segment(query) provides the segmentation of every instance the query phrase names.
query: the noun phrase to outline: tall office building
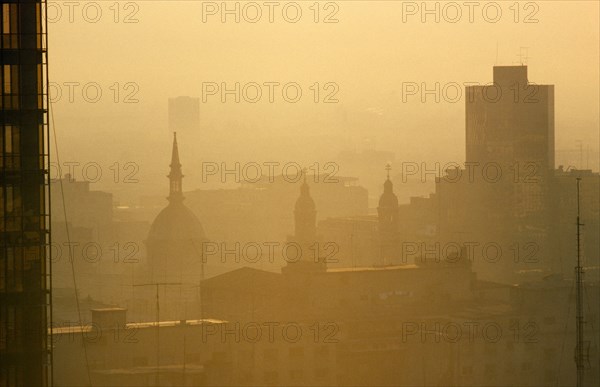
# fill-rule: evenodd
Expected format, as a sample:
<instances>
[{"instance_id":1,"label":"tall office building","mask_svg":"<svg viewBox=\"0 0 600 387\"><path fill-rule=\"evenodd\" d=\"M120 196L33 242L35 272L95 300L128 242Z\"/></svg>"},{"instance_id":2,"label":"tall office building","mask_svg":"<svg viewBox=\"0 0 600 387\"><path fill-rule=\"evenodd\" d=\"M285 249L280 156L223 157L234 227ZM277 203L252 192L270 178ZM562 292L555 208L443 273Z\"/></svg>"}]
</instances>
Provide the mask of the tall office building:
<instances>
[{"instance_id":1,"label":"tall office building","mask_svg":"<svg viewBox=\"0 0 600 387\"><path fill-rule=\"evenodd\" d=\"M545 224L544 214L547 207L547 184L554 168L554 85L538 85L528 81L527 66L494 66L493 71L493 85L467 87L466 114L466 162L474 165L475 176L486 186L484 197L490 198L489 207L499 210L496 219L509 217L520 219L531 225L536 224L540 227Z\"/></svg>"},{"instance_id":2,"label":"tall office building","mask_svg":"<svg viewBox=\"0 0 600 387\"><path fill-rule=\"evenodd\" d=\"M0 386L44 386L51 382L51 344L48 339L48 323L51 310L49 242L49 223L48 124L47 105L46 0L23 0L19 1L0 1L1 22L0 57L1 64L0 79L0 131L0 337Z\"/></svg>"},{"instance_id":3,"label":"tall office building","mask_svg":"<svg viewBox=\"0 0 600 387\"><path fill-rule=\"evenodd\" d=\"M199 105L199 98L195 98L186 96L181 96L174 98L169 98L168 105L168 122L170 131L175 132L177 131L185 133L194 133L200 128Z\"/></svg>"},{"instance_id":4,"label":"tall office building","mask_svg":"<svg viewBox=\"0 0 600 387\"><path fill-rule=\"evenodd\" d=\"M538 163L540 173L554 169L554 85L537 85L528 81L527 66L493 66L493 84L482 86L467 86L466 115L466 162L495 162L500 163L533 162Z\"/></svg>"},{"instance_id":5,"label":"tall office building","mask_svg":"<svg viewBox=\"0 0 600 387\"><path fill-rule=\"evenodd\" d=\"M443 242L472 242L482 249L474 259L474 268L480 278L510 283L516 280L517 273L532 269L549 269L553 264L548 245L550 218L550 183L554 168L554 85L538 85L528 81L527 66L494 66L493 71L493 83L483 86L470 86L466 88L466 169L451 172L452 177L438 181L436 192L440 209L439 233Z\"/></svg>"}]
</instances>

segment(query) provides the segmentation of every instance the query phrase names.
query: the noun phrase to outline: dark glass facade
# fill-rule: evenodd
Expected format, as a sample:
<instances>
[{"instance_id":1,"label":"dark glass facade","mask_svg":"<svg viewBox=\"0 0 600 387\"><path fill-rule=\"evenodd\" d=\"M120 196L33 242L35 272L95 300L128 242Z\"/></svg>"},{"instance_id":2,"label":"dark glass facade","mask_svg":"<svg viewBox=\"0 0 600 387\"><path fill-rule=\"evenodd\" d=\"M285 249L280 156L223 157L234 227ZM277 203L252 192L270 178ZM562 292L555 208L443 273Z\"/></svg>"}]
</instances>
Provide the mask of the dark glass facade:
<instances>
[{"instance_id":1,"label":"dark glass facade","mask_svg":"<svg viewBox=\"0 0 600 387\"><path fill-rule=\"evenodd\" d=\"M51 344L48 339L48 329L51 319L51 275L49 249L50 238L49 199L48 108L47 103L46 1L25 0L21 1L0 1L1 38L0 43L0 178L1 182L0 197L0 386L43 386L51 384Z\"/></svg>"}]
</instances>

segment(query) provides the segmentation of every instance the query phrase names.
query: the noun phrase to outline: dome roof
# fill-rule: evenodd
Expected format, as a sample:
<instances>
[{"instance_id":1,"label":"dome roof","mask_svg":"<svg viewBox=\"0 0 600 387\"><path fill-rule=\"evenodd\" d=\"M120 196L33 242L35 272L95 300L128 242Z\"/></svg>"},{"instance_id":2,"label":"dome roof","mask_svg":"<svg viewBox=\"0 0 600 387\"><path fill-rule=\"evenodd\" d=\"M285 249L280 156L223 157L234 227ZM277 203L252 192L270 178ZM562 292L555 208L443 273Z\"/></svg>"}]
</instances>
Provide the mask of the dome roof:
<instances>
[{"instance_id":1,"label":"dome roof","mask_svg":"<svg viewBox=\"0 0 600 387\"><path fill-rule=\"evenodd\" d=\"M179 240L206 239L202 225L195 215L181 202L171 202L168 206L161 211L155 219L150 229L148 240L166 240L170 241Z\"/></svg>"},{"instance_id":2,"label":"dome roof","mask_svg":"<svg viewBox=\"0 0 600 387\"><path fill-rule=\"evenodd\" d=\"M379 202L379 207L398 207L398 200L396 196L393 191L393 184L388 178L384 184L384 192L381 196Z\"/></svg>"}]
</instances>

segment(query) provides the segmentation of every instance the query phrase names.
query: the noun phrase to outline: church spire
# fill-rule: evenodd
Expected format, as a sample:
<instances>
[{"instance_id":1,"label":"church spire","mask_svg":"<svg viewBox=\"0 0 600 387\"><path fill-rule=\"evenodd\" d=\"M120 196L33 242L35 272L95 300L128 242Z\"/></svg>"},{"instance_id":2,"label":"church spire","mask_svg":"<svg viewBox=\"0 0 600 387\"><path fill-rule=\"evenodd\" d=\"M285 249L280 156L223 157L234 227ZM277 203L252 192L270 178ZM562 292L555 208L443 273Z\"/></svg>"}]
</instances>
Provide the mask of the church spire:
<instances>
[{"instance_id":1,"label":"church spire","mask_svg":"<svg viewBox=\"0 0 600 387\"><path fill-rule=\"evenodd\" d=\"M300 189L300 195L296 202L294 214L295 220L295 235L298 240L305 241L314 242L316 235L316 207L314 201L310 195L309 186L306 180L306 172L304 169L304 180Z\"/></svg>"},{"instance_id":2,"label":"church spire","mask_svg":"<svg viewBox=\"0 0 600 387\"><path fill-rule=\"evenodd\" d=\"M384 184L384 194L393 195L393 185L390 179L390 175L391 165L388 163L385 168L385 169L387 173L387 179Z\"/></svg>"},{"instance_id":3,"label":"church spire","mask_svg":"<svg viewBox=\"0 0 600 387\"><path fill-rule=\"evenodd\" d=\"M394 261L398 250L397 237L399 218L399 209L397 196L393 193L393 184L390 178L390 173L391 167L389 163L386 166L387 178L384 184L384 191L379 200L378 213L379 227L381 250L381 256L382 264L389 264Z\"/></svg>"},{"instance_id":4,"label":"church spire","mask_svg":"<svg viewBox=\"0 0 600 387\"><path fill-rule=\"evenodd\" d=\"M288 261L286 265L282 268L282 273L296 274L301 275L299 278L306 278L305 275L326 270L327 266L325 259L321 256L319 246L319 239L316 233L316 208L315 203L310 194L310 189L307 181L306 170L303 170L304 178L300 188L300 194L296 202L294 211L295 231L293 236L288 237L288 241L295 243L297 248L299 247L298 261ZM301 286L305 286L304 282Z\"/></svg>"},{"instance_id":5,"label":"church spire","mask_svg":"<svg viewBox=\"0 0 600 387\"><path fill-rule=\"evenodd\" d=\"M396 196L393 191L393 184L390 178L391 165L388 163L385 168L387 174L387 178L384 184L384 193L380 196L379 207L381 209L392 209L396 210L398 207L398 200Z\"/></svg>"},{"instance_id":6,"label":"church spire","mask_svg":"<svg viewBox=\"0 0 600 387\"><path fill-rule=\"evenodd\" d=\"M303 183L301 186L300 193L301 191L301 196L308 197L310 197L309 187L307 183L306 174L306 168L302 170L303 174Z\"/></svg>"},{"instance_id":7,"label":"church spire","mask_svg":"<svg viewBox=\"0 0 600 387\"><path fill-rule=\"evenodd\" d=\"M176 132L174 132L174 136L172 150L172 155L170 167L170 172L168 176L170 183L170 190L168 199L171 203L182 202L184 198L182 194L182 181L183 175L181 171L181 166L179 158L178 146L177 141Z\"/></svg>"}]
</instances>

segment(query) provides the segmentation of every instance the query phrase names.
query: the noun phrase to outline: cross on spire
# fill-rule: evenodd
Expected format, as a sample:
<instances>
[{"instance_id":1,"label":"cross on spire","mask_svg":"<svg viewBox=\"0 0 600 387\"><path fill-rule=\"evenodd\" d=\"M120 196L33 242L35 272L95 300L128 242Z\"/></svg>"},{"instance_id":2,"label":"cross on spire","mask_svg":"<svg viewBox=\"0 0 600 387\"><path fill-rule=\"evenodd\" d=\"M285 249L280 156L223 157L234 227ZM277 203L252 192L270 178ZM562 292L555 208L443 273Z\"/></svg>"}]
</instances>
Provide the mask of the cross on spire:
<instances>
[{"instance_id":1,"label":"cross on spire","mask_svg":"<svg viewBox=\"0 0 600 387\"><path fill-rule=\"evenodd\" d=\"M520 47L518 56L519 58L519 63L520 61L521 65L525 65L526 64L528 59L529 59L528 52L529 47Z\"/></svg>"},{"instance_id":2,"label":"cross on spire","mask_svg":"<svg viewBox=\"0 0 600 387\"><path fill-rule=\"evenodd\" d=\"M389 163L387 163L385 169L387 172L387 180L390 180L390 172L392 168L391 169L391 164Z\"/></svg>"}]
</instances>

